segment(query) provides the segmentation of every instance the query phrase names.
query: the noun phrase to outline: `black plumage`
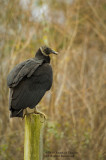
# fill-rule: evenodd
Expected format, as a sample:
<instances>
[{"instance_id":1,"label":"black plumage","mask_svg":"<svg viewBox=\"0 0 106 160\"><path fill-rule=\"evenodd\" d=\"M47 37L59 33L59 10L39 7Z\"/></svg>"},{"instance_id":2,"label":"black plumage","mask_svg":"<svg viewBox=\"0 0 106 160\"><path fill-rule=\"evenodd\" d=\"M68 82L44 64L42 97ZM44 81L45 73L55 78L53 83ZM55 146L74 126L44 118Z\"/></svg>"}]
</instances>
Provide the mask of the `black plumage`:
<instances>
[{"instance_id":1,"label":"black plumage","mask_svg":"<svg viewBox=\"0 0 106 160\"><path fill-rule=\"evenodd\" d=\"M52 68L50 64L50 59L49 54L53 53L56 54L58 53L54 51L53 50L46 46L43 46L39 48L34 58L27 60L15 66L11 72L9 74L7 78L7 84L10 89L9 102L9 107L10 113L11 111L10 117L23 117L23 110L27 108L28 107L32 109L33 108L38 104L44 95L46 91L50 90L50 89L52 85L52 81L53 77Z\"/></svg>"}]
</instances>

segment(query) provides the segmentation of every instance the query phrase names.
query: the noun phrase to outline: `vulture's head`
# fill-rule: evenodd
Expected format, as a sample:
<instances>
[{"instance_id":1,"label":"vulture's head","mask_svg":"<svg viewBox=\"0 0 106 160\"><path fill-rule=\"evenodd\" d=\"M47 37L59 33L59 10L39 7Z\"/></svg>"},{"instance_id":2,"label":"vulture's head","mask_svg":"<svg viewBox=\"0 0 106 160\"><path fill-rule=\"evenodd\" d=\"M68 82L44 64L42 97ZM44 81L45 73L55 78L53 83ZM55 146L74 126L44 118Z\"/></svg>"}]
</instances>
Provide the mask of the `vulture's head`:
<instances>
[{"instance_id":1,"label":"vulture's head","mask_svg":"<svg viewBox=\"0 0 106 160\"><path fill-rule=\"evenodd\" d=\"M43 55L48 56L51 54L56 54L57 55L59 53L53 50L47 46L41 46L40 49Z\"/></svg>"}]
</instances>

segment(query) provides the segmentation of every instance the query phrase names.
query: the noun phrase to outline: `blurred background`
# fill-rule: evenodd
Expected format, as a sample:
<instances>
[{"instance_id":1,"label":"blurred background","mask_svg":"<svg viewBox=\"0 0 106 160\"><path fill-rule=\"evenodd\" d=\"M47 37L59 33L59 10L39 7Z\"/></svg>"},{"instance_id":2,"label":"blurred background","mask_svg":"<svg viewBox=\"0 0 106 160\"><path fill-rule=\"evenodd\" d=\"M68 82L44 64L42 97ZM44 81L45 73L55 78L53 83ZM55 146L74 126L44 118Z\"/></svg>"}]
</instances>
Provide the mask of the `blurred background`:
<instances>
[{"instance_id":1,"label":"blurred background","mask_svg":"<svg viewBox=\"0 0 106 160\"><path fill-rule=\"evenodd\" d=\"M49 117L45 125L44 134L44 155L47 151L56 152L66 152L68 151L77 153L73 159L78 160L105 160L106 156L106 99L106 47L106 0L28 0L1 0L0 3L0 160L23 160L24 148L24 120L16 118L12 119L9 118L8 101L8 95L9 89L7 88L6 79L9 72L15 65L29 58L34 57L37 50L40 46L45 44L59 52L59 56L51 56L54 75L54 79L52 88L44 97L40 103L39 110L44 112ZM61 160L58 158L49 158L45 157L44 160ZM63 160L68 160L66 156ZM69 160L72 159L70 156Z\"/></svg>"}]
</instances>

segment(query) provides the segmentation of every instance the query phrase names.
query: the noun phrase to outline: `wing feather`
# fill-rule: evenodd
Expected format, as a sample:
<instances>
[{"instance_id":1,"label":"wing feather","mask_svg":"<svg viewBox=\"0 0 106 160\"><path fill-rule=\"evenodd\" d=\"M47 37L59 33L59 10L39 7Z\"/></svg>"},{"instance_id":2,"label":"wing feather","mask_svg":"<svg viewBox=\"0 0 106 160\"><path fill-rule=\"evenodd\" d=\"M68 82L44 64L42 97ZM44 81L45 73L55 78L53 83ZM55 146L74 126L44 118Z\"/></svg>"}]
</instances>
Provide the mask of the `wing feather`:
<instances>
[{"instance_id":1,"label":"wing feather","mask_svg":"<svg viewBox=\"0 0 106 160\"><path fill-rule=\"evenodd\" d=\"M30 59L28 60L23 62L15 66L11 72L9 74L7 78L7 85L11 88L12 88L18 85L19 83L25 76L30 77L39 66L42 65L43 61L44 60L40 60L38 61L34 59Z\"/></svg>"}]
</instances>

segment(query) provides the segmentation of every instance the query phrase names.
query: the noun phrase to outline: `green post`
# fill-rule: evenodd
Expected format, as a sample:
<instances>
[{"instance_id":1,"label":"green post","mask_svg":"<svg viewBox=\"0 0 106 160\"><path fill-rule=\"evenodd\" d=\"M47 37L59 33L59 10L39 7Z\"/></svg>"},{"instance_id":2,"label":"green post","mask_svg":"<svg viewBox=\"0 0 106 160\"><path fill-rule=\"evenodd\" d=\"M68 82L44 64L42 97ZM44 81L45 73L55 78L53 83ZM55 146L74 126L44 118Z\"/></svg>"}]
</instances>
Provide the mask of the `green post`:
<instances>
[{"instance_id":1,"label":"green post","mask_svg":"<svg viewBox=\"0 0 106 160\"><path fill-rule=\"evenodd\" d=\"M25 134L24 149L24 160L43 160L43 130L44 122L44 118L42 119L40 115L41 114L28 114L30 115L26 115L25 118Z\"/></svg>"}]
</instances>

